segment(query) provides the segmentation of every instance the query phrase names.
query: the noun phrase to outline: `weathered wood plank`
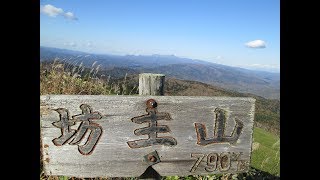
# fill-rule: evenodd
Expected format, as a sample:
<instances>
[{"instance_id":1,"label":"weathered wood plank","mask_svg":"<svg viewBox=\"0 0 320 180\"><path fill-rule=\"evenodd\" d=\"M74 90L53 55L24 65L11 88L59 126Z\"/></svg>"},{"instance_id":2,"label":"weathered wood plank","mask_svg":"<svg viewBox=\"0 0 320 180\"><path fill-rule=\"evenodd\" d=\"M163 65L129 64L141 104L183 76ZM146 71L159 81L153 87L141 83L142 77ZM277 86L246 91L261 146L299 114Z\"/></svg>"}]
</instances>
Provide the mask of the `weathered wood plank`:
<instances>
[{"instance_id":1,"label":"weathered wood plank","mask_svg":"<svg viewBox=\"0 0 320 180\"><path fill-rule=\"evenodd\" d=\"M175 175L208 174L226 172L244 172L248 170L251 155L252 133L254 114L254 98L207 97L165 96L112 96L90 95L50 95L41 97L41 130L44 165L45 174L81 177L138 177L146 170L150 163L145 160L144 156L154 151L158 153L161 162L151 166L162 176ZM63 138L56 140L61 135L62 131L59 127L66 127L62 122L72 125L63 132L66 138L68 134L73 135L66 143ZM157 103L156 109L150 101L148 109L146 105L147 99L155 99ZM76 130L79 135L79 144L75 143ZM90 128L81 140L81 133L86 131L85 127ZM159 118L155 124L151 118ZM89 138L90 140L86 143L90 132L94 132ZM233 134L236 140L229 137ZM170 140L162 140L165 136ZM201 134L208 135L201 138ZM154 133L156 128L159 133ZM91 122L85 121L89 118ZM235 134L239 135L237 140ZM69 112L67 117L66 110ZM144 147L135 147L140 145Z\"/></svg>"}]
</instances>

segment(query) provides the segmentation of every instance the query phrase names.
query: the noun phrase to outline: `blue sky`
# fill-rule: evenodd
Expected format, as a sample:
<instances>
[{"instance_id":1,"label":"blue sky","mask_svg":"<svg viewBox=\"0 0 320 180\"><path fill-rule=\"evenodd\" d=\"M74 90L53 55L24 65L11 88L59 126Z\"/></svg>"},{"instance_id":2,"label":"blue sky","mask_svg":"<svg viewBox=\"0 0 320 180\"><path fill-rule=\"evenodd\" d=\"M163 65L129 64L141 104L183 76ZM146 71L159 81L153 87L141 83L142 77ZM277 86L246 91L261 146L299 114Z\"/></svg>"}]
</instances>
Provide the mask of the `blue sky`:
<instances>
[{"instance_id":1,"label":"blue sky","mask_svg":"<svg viewBox=\"0 0 320 180\"><path fill-rule=\"evenodd\" d=\"M126 54L143 55L160 54L199 59L222 64L251 68L260 68L270 71L279 71L280 67L280 0L274 0L85 0L40 0L40 45L45 46L76 50L93 53L125 55Z\"/></svg>"}]
</instances>

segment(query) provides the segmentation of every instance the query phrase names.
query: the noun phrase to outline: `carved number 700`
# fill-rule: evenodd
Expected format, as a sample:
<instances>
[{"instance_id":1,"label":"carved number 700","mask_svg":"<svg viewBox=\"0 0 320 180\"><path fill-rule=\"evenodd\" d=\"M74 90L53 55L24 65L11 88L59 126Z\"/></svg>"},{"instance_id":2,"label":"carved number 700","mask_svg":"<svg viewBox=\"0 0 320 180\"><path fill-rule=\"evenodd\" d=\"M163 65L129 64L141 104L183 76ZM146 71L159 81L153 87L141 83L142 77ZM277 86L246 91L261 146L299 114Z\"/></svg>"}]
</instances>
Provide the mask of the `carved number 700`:
<instances>
[{"instance_id":1,"label":"carved number 700","mask_svg":"<svg viewBox=\"0 0 320 180\"><path fill-rule=\"evenodd\" d=\"M190 172L195 172L197 168L204 158L206 157L207 167L205 167L205 169L207 172L211 172L216 170L217 168L218 167L220 171L225 171L229 170L231 163L230 153L221 153L220 155L216 153L211 153L206 156L205 154L197 153L193 153L192 152L191 157L195 157L199 158L197 160L191 169Z\"/></svg>"}]
</instances>

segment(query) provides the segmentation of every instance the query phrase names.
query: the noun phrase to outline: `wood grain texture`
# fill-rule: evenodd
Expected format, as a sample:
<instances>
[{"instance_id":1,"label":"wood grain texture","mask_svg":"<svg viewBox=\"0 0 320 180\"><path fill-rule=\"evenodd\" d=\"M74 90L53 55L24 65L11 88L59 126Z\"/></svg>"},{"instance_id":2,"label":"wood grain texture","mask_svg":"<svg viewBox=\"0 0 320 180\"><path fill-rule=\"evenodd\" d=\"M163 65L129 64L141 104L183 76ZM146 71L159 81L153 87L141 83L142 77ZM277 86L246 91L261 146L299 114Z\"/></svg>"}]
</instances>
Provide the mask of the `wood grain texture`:
<instances>
[{"instance_id":1,"label":"wood grain texture","mask_svg":"<svg viewBox=\"0 0 320 180\"><path fill-rule=\"evenodd\" d=\"M145 73L141 73L143 74L139 74L139 95L152 95L157 96L164 95L164 89L165 79L165 75L163 74L157 74Z\"/></svg>"},{"instance_id":2,"label":"wood grain texture","mask_svg":"<svg viewBox=\"0 0 320 180\"><path fill-rule=\"evenodd\" d=\"M113 96L91 95L47 95L40 97L41 101L40 114L41 123L42 153L44 161L44 172L49 175L62 175L80 177L138 177L147 169L148 163L144 161L144 156L156 150L161 162L152 166L161 176L176 175L183 176L187 175L220 173L229 172L244 172L248 170L251 156L251 152L255 99L251 98L221 97L198 97L176 96ZM99 112L103 118L91 121L102 128L102 134L94 149L90 155L83 155L78 151L78 145L85 145L88 135L88 131L81 143L77 145L71 145L67 143L61 146L56 146L52 140L61 136L61 130L52 124L59 121L59 113L54 109L63 108L68 110L70 117L81 114L80 104L86 104L90 106L93 112ZM148 123L137 124L131 121L132 118L146 115L146 103L147 99L155 99L158 104L157 109L158 113L169 113L172 120L158 120L157 125L167 125L171 131L157 134L158 137L173 137L178 144L172 146L156 145L140 148L130 148L126 142L144 139L148 139L148 135L135 135L135 130L148 127ZM215 108L226 110L226 124L223 135L230 136L236 125L236 118L243 123L242 131L236 144L222 143L203 145L197 144L197 134L194 123L200 123L205 125L208 138L213 137L215 121ZM70 126L70 130L77 130L80 123L76 122L74 126Z\"/></svg>"}]
</instances>

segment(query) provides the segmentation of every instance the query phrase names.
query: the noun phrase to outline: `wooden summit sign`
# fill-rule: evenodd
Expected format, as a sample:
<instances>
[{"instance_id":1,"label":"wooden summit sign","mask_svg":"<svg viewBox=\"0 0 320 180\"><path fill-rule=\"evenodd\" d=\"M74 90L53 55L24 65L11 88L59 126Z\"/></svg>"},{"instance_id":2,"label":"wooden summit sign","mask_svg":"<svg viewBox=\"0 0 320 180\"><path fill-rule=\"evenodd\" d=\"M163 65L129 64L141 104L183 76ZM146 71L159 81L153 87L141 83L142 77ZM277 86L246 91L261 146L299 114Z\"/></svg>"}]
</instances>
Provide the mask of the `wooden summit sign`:
<instances>
[{"instance_id":1,"label":"wooden summit sign","mask_svg":"<svg viewBox=\"0 0 320 180\"><path fill-rule=\"evenodd\" d=\"M113 96L91 95L49 95L41 97L41 126L42 152L45 174L52 175L62 175L78 177L138 177L151 165L161 176L180 175L178 176L222 173L235 173L248 171L250 163L255 100L253 98L221 97L158 96Z\"/></svg>"}]
</instances>

